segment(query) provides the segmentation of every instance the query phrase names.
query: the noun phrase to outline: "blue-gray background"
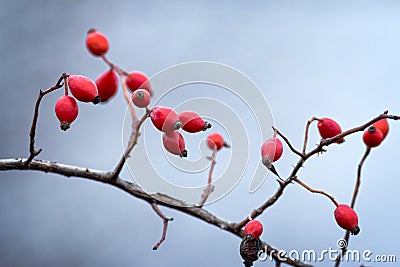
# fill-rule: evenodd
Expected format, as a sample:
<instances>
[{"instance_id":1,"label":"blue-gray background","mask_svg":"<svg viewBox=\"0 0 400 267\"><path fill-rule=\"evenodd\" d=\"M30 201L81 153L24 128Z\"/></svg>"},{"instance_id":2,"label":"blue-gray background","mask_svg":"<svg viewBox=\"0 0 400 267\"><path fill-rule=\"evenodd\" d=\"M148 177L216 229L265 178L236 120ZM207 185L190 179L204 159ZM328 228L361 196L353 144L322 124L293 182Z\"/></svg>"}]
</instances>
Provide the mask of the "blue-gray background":
<instances>
[{"instance_id":1,"label":"blue-gray background","mask_svg":"<svg viewBox=\"0 0 400 267\"><path fill-rule=\"evenodd\" d=\"M346 129L360 124L385 110L399 114L400 58L400 4L395 1L265 1L261 3L233 3L225 1L2 1L0 12L0 117L0 156L4 158L27 156L29 130L34 103L39 90L53 85L62 72L79 73L94 78L105 69L105 65L87 52L84 44L87 28L94 27L107 34L111 44L109 57L127 70L139 69L150 75L174 64L196 60L216 61L235 67L250 77L261 89L268 100L278 128L288 135L294 145L301 146L305 123L312 115L334 117ZM0 182L0 266L242 266L238 252L239 238L192 218L168 209L162 209L166 214L175 218L169 228L166 241L156 253L150 249L160 237L162 224L149 205L107 185L74 178L69 179L50 174L27 172L2 172ZM126 106L121 93L108 105L94 108L90 105L80 105L80 116L69 132L61 132L53 112L54 103L62 92L47 96L42 105L38 127L37 146L45 148L39 158L105 170L112 169L121 153L121 126ZM400 259L398 242L399 204L398 154L400 150L400 126L391 120L389 135L381 147L375 149L366 162L361 190L356 206L360 218L361 234L351 239L351 249L370 250L377 254L394 254ZM265 227L263 239L286 251L312 249L318 252L336 246L336 240L344 235L333 220L333 205L323 197L309 193L293 184L277 204L260 217ZM312 186L331 192L341 202L350 202L358 162L364 150L360 133L348 138L344 145L330 147L328 153L308 161L300 176ZM254 194L246 193L250 178L245 178L227 197L206 208L231 221L239 220L274 192L277 183L271 178ZM288 173L297 159L286 150L284 157L277 165L281 173ZM313 126L310 145L318 143L318 136ZM273 266L268 261L255 266ZM363 262L368 266L385 265ZM326 267L330 262L315 264ZM358 266L355 262L343 266Z\"/></svg>"}]
</instances>

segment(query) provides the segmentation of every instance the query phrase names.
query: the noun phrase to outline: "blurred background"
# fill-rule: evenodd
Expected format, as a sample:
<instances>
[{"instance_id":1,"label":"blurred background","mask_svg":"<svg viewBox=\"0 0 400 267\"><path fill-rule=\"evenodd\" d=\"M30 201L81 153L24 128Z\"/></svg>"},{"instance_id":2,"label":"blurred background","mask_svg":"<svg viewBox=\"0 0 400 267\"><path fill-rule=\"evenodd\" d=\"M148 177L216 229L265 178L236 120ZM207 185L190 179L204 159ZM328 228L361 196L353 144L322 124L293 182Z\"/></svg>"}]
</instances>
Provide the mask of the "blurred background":
<instances>
[{"instance_id":1,"label":"blurred background","mask_svg":"<svg viewBox=\"0 0 400 267\"><path fill-rule=\"evenodd\" d=\"M269 103L276 125L297 147L301 147L306 121L313 116L334 118L345 129L360 125L384 111L399 115L400 57L400 3L396 1L266 1L235 3L227 1L0 1L0 119L0 158L27 157L30 126L38 90L52 86L63 72L83 74L94 79L107 69L104 63L87 52L85 45L86 31L93 27L106 34L110 42L109 58L127 71L140 70L150 76L175 64L199 60L219 62L240 70L259 86ZM0 266L156 266L243 266L238 250L240 239L192 217L161 207L166 215L175 219L169 226L166 240L156 252L151 249L161 236L162 222L148 204L110 186L91 181L35 172L0 172ZM112 170L122 153L121 134L126 105L121 92L107 105L79 104L80 114L70 130L62 133L54 113L54 103L62 94L61 90L45 97L41 107L35 146L44 148L38 158L102 170ZM400 125L390 120L390 133L380 147L373 150L364 167L360 192L356 205L362 233L350 239L350 249L369 250L375 255L396 255L400 261L400 250L398 244L400 218L397 214L400 199L396 192L399 187L397 157L400 150ZM345 234L334 222L332 203L322 196L309 193L297 185L290 185L280 200L258 219L264 223L263 239L284 251L313 249L317 252L331 248L336 249L336 241ZM298 175L311 186L330 192L341 203L350 203L358 163L365 151L361 133L348 137L343 145L332 145L324 154L309 160ZM271 176L253 195L248 193L249 177L244 176L236 187L224 198L205 208L230 221L239 221L276 191L277 183ZM275 165L283 176L287 176L298 159L285 147L284 157ZM350 262L341 266L395 266L396 263ZM320 140L315 125L310 130L310 148ZM254 266L275 266L270 262L257 262ZM328 259L323 263L311 263L317 266L334 265ZM123 175L129 179L129 174L125 169Z\"/></svg>"}]
</instances>

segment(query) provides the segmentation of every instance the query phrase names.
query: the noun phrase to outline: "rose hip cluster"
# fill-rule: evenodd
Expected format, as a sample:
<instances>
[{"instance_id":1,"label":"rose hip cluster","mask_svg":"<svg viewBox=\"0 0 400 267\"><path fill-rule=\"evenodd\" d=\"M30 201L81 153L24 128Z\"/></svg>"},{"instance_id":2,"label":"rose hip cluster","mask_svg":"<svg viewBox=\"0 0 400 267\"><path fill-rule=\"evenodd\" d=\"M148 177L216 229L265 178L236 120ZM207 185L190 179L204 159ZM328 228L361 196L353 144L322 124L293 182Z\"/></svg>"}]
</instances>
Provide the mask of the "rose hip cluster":
<instances>
[{"instance_id":1,"label":"rose hip cluster","mask_svg":"<svg viewBox=\"0 0 400 267\"><path fill-rule=\"evenodd\" d=\"M186 150L184 138L180 132L178 131L180 128L184 131L190 133L195 133L207 130L211 127L211 124L205 121L196 113L192 111L186 111L178 114L172 109L168 107L157 106L152 108L150 112L150 117L153 124L159 131L163 132L163 139L162 137L163 144L166 150L172 154L177 155L181 157L187 157L187 150Z\"/></svg>"},{"instance_id":2,"label":"rose hip cluster","mask_svg":"<svg viewBox=\"0 0 400 267\"><path fill-rule=\"evenodd\" d=\"M280 159L283 153L283 146L281 141L276 136L278 131L275 131L273 137L264 142L261 147L261 153L262 163L272 172L279 177L278 173L272 163L273 163ZM334 212L334 216L337 223L340 227L351 232L351 234L356 235L361 231L358 225L358 217L356 213L352 208L345 204L338 204ZM364 131L363 140L366 146L370 148L380 145L387 135L389 131L389 127L387 119L381 119ZM339 124L331 118L313 118L312 121L314 120L318 121L317 128L322 139L332 138L342 133L342 130ZM255 261L254 250L252 256L242 256L245 260L245 266L247 261ZM344 138L340 138L335 142L339 144L345 142ZM243 240L252 240L247 237ZM255 246L255 241L252 241L253 246ZM241 254L242 252L242 245L241 247Z\"/></svg>"},{"instance_id":3,"label":"rose hip cluster","mask_svg":"<svg viewBox=\"0 0 400 267\"><path fill-rule=\"evenodd\" d=\"M77 104L76 99L82 102L92 102L93 104L97 104L100 102L100 98L96 84L92 80L85 76L79 75L70 75L66 78L67 80L67 84L65 84L65 95L59 98L56 103L55 107L55 111L56 115L60 122L60 126L63 131L69 129L71 123L77 118L79 109ZM68 96L68 89L73 96L74 97Z\"/></svg>"},{"instance_id":4,"label":"rose hip cluster","mask_svg":"<svg viewBox=\"0 0 400 267\"><path fill-rule=\"evenodd\" d=\"M132 93L132 103L139 108L146 108L150 103L150 97L153 93L148 77L143 73L136 71L129 73L125 73L110 63L111 67L108 69L97 78L95 82L83 75L68 75L68 82L66 86L65 95L58 100L55 107L55 113L60 122L61 130L67 130L73 121L77 118L79 109L76 100L83 102L91 102L95 104L107 102L115 96L118 90L118 75L126 77L125 85ZM94 56L104 58L109 49L109 43L107 37L100 32L94 29L90 29L87 34L86 41L86 46L89 52ZM69 90L73 96L67 95Z\"/></svg>"}]
</instances>

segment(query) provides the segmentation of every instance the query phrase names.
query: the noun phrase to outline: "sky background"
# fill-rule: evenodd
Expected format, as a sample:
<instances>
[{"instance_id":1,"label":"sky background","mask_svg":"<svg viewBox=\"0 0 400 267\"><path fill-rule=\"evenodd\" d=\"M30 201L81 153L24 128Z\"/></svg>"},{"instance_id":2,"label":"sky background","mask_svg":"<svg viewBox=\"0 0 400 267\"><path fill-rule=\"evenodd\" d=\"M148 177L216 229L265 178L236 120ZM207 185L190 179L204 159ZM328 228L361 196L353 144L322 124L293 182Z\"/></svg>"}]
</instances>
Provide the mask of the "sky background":
<instances>
[{"instance_id":1,"label":"sky background","mask_svg":"<svg viewBox=\"0 0 400 267\"><path fill-rule=\"evenodd\" d=\"M0 1L0 119L0 158L28 157L28 136L38 90L52 86L63 72L82 74L94 79L107 69L101 60L90 55L85 48L86 31L93 27L106 34L110 42L109 58L128 71L139 70L151 76L173 65L191 61L213 61L228 65L242 72L257 84L267 100L275 120L275 124L297 148L301 146L306 121L313 116L334 118L345 129L360 125L384 111L399 115L400 59L400 3L396 1L264 1L235 3L225 1ZM240 240L232 235L191 217L166 208L161 210L175 220L169 224L167 239L156 252L151 249L161 236L162 222L148 204L108 185L77 178L66 178L52 174L13 171L0 173L0 266L201 266L243 266L238 252ZM38 158L102 170L112 170L122 153L122 131L126 106L121 92L107 105L96 106L79 103L80 114L68 132L61 132L53 110L55 102L62 94L61 90L45 97L40 110L36 143L43 151ZM380 147L373 150L365 165L360 192L356 205L362 233L350 240L350 249L370 250L375 254L395 254L400 261L399 234L398 159L400 126L390 120L390 133ZM336 241L345 234L334 222L332 202L322 196L309 193L297 185L290 185L279 201L258 218L264 225L263 240L285 251L312 249L318 253L330 247L336 249ZM311 186L330 192L341 203L350 203L358 163L365 149L359 133L345 139L345 144L329 146L327 153L309 160L298 175ZM253 195L247 192L251 177L244 175L237 186L226 196L205 208L230 221L239 221L276 191L277 183L270 177ZM283 176L287 176L298 159L285 147L283 158L275 165ZM228 150L222 152L215 173L220 172L230 155ZM341 266L393 266L397 265L361 262L344 264ZM314 124L310 132L310 148L320 140ZM259 160L259 144L248 157L253 162ZM245 122L247 111L239 106L237 112ZM257 262L254 266L274 266L269 262ZM333 266L328 260L315 266ZM122 174L125 179L131 179L126 168Z\"/></svg>"}]
</instances>

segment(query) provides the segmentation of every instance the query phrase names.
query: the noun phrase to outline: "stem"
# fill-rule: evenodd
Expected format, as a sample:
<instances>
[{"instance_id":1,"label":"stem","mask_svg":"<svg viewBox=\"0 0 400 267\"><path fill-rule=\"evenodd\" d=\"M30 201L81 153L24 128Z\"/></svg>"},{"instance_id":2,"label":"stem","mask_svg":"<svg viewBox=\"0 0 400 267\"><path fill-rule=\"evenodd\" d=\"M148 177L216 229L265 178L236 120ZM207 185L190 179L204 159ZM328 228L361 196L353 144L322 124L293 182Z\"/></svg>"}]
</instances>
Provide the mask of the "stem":
<instances>
[{"instance_id":1,"label":"stem","mask_svg":"<svg viewBox=\"0 0 400 267\"><path fill-rule=\"evenodd\" d=\"M163 221L163 228L162 235L159 241L154 245L153 250L157 250L161 244L165 241L166 237L167 230L168 226L168 222L173 220L173 218L169 218L164 215L159 208L157 204L153 202L151 205L153 209L157 214Z\"/></svg>"},{"instance_id":2,"label":"stem","mask_svg":"<svg viewBox=\"0 0 400 267\"><path fill-rule=\"evenodd\" d=\"M131 100L131 96L129 91L126 86L126 77L124 76L120 76L122 86L124 97L128 105L130 112L132 120L132 135L134 132L135 126L137 123L137 117L135 109Z\"/></svg>"},{"instance_id":3,"label":"stem","mask_svg":"<svg viewBox=\"0 0 400 267\"><path fill-rule=\"evenodd\" d=\"M357 178L353 193L353 195L351 203L351 208L354 208L356 199L359 191L359 189L361 182L361 173L363 165L366 159L370 153L371 150L368 146L358 166L357 174Z\"/></svg>"},{"instance_id":4,"label":"stem","mask_svg":"<svg viewBox=\"0 0 400 267\"><path fill-rule=\"evenodd\" d=\"M51 87L44 91L40 90L39 95L36 102L34 110L34 114L31 127L30 134L30 145L29 152L30 150L30 155L26 161L25 163L26 167L37 155L41 153L42 149L35 150L35 140L37 123L39 115L39 109L42 98L47 94L52 92L53 91L62 87L63 86L62 82L64 79L64 82L67 76L68 78L68 74L64 73L63 73L58 80L55 85Z\"/></svg>"},{"instance_id":5,"label":"stem","mask_svg":"<svg viewBox=\"0 0 400 267\"><path fill-rule=\"evenodd\" d=\"M278 130L274 127L272 127L275 133L279 135L286 143L292 152L296 154L302 158L304 158L305 154L302 153L295 149L291 144L287 137L285 136Z\"/></svg>"},{"instance_id":6,"label":"stem","mask_svg":"<svg viewBox=\"0 0 400 267\"><path fill-rule=\"evenodd\" d=\"M64 82L64 95L67 96L68 96L69 92L68 82L67 78L68 80L68 76L64 76L63 78Z\"/></svg>"},{"instance_id":7,"label":"stem","mask_svg":"<svg viewBox=\"0 0 400 267\"><path fill-rule=\"evenodd\" d=\"M293 180L306 189L312 193L316 193L321 194L329 198L337 208L338 204L339 205L337 201L334 198L334 197L327 193L322 190L320 190L314 189L310 187L300 180L300 179L297 178L293 179Z\"/></svg>"},{"instance_id":8,"label":"stem","mask_svg":"<svg viewBox=\"0 0 400 267\"><path fill-rule=\"evenodd\" d=\"M132 150L135 146L137 143L140 133L139 131L141 126L148 117L150 113L150 110L146 108L146 112L140 120L136 125L134 133L131 137L131 139L125 152L121 158L119 162L112 173L112 178L114 179L118 178L119 175L124 165Z\"/></svg>"},{"instance_id":9,"label":"stem","mask_svg":"<svg viewBox=\"0 0 400 267\"><path fill-rule=\"evenodd\" d=\"M101 56L101 57L106 64L111 68L115 70L120 76L129 76L129 73L119 67L111 62L110 61L104 54L102 55Z\"/></svg>"},{"instance_id":10,"label":"stem","mask_svg":"<svg viewBox=\"0 0 400 267\"><path fill-rule=\"evenodd\" d=\"M304 154L306 153L306 149L308 140L309 128L312 122L317 120L318 122L319 120L319 119L315 117L313 117L309 120L308 121L306 125L305 135L304 140L302 153Z\"/></svg>"},{"instance_id":11,"label":"stem","mask_svg":"<svg viewBox=\"0 0 400 267\"><path fill-rule=\"evenodd\" d=\"M367 147L365 152L358 165L356 182L354 188L351 204L351 208L355 209L354 208L355 206L355 202L358 195L359 189L361 182L361 174L362 168L366 159L370 153L371 149L372 148ZM345 253L346 253L349 242L350 235L350 231L346 231L344 238L343 238L346 242L347 246L345 246L341 249L341 253L339 255L336 259L335 263L335 267L339 267L342 258Z\"/></svg>"},{"instance_id":12,"label":"stem","mask_svg":"<svg viewBox=\"0 0 400 267\"><path fill-rule=\"evenodd\" d=\"M216 162L216 150L214 150L211 157L210 158L211 162L211 166L209 172L207 183L207 186L202 193L200 202L198 206L202 208L206 201L209 196L213 191L214 190L214 186L212 184L212 178L213 172Z\"/></svg>"}]
</instances>

